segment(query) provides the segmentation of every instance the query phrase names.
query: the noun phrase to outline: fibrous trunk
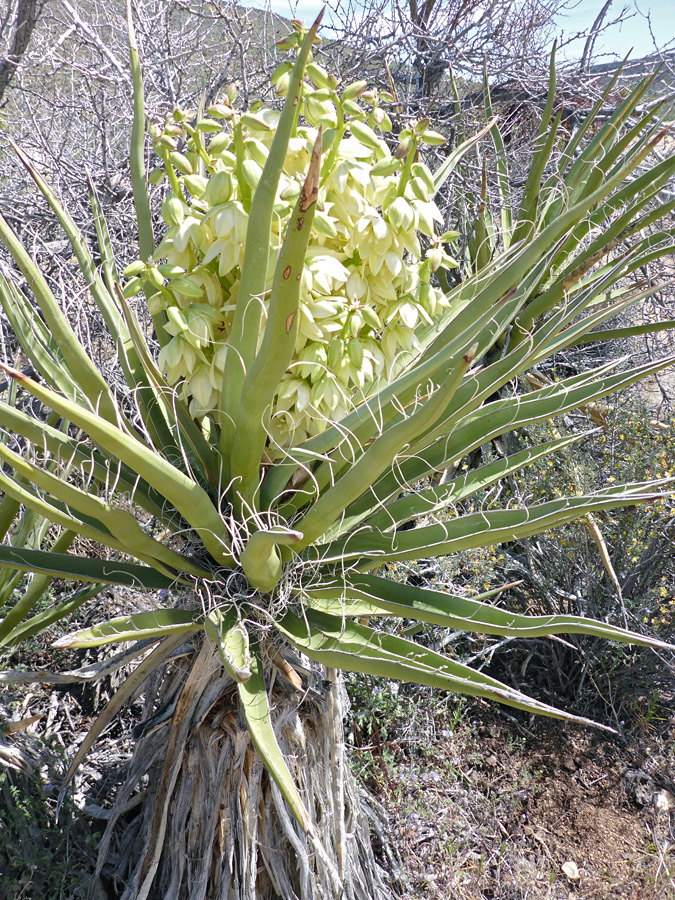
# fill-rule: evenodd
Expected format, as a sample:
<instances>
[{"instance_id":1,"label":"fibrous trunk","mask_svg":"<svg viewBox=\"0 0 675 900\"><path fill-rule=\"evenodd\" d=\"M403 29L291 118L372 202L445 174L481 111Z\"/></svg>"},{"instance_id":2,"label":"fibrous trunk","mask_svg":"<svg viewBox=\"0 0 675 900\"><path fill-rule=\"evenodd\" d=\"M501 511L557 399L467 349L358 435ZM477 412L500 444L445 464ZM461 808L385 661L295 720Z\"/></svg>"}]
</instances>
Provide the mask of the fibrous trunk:
<instances>
[{"instance_id":1,"label":"fibrous trunk","mask_svg":"<svg viewBox=\"0 0 675 900\"><path fill-rule=\"evenodd\" d=\"M96 883L125 900L338 900L384 900L391 897L390 880L374 857L370 841L371 825L382 843L382 825L345 764L342 737L341 681L333 671L305 675L302 694L272 673L270 687L274 729L314 825L311 834L304 835L263 766L238 711L235 685L222 669L209 642L197 650L190 645L146 689L144 722L138 729L140 735L120 789L100 849Z\"/></svg>"}]
</instances>

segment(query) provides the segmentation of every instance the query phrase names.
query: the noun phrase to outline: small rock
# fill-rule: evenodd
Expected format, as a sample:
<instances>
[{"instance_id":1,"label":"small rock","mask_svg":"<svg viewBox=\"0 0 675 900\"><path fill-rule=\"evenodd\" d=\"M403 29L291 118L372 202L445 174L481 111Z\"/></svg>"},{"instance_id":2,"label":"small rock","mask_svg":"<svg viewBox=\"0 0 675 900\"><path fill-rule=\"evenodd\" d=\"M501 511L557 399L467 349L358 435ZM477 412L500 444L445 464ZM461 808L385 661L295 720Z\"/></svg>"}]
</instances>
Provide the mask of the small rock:
<instances>
[{"instance_id":1,"label":"small rock","mask_svg":"<svg viewBox=\"0 0 675 900\"><path fill-rule=\"evenodd\" d=\"M638 807L644 807L650 803L654 794L655 788L654 782L648 774L642 770L637 768L628 768L622 776L623 784L629 799Z\"/></svg>"},{"instance_id":2,"label":"small rock","mask_svg":"<svg viewBox=\"0 0 675 900\"><path fill-rule=\"evenodd\" d=\"M667 812L675 808L675 797L668 791L662 788L655 798L655 805L657 810Z\"/></svg>"},{"instance_id":3,"label":"small rock","mask_svg":"<svg viewBox=\"0 0 675 900\"><path fill-rule=\"evenodd\" d=\"M574 861L570 860L565 862L562 866L562 870L568 879L575 881L580 879L580 873L577 865Z\"/></svg>"}]
</instances>

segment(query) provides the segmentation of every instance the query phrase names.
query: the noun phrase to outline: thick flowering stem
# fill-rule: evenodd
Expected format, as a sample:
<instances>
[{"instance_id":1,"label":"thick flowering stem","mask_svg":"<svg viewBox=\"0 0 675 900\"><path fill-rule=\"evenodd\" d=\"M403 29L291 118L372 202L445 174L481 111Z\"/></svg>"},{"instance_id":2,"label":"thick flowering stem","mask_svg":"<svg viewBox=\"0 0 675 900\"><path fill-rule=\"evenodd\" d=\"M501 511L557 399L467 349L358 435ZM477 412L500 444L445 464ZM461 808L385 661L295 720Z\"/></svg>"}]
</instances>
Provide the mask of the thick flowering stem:
<instances>
[{"instance_id":1,"label":"thick flowering stem","mask_svg":"<svg viewBox=\"0 0 675 900\"><path fill-rule=\"evenodd\" d=\"M255 508L258 487L260 463L267 439L272 406L281 378L292 361L297 341L301 280L305 256L311 232L320 183L322 130L320 127L306 179L288 226L275 271L267 321L261 347L246 376L242 389L241 406L231 460L231 475L235 481L234 490L244 503Z\"/></svg>"},{"instance_id":2,"label":"thick flowering stem","mask_svg":"<svg viewBox=\"0 0 675 900\"><path fill-rule=\"evenodd\" d=\"M225 426L221 431L220 449L227 469L235 434L233 426L239 419L243 384L247 372L255 356L261 328L273 211L278 186L289 142L297 120L302 82L310 51L322 17L322 11L308 33L299 51L290 81L289 90L269 154L253 198L247 227L245 251L238 300L224 368L221 398L221 410Z\"/></svg>"}]
</instances>

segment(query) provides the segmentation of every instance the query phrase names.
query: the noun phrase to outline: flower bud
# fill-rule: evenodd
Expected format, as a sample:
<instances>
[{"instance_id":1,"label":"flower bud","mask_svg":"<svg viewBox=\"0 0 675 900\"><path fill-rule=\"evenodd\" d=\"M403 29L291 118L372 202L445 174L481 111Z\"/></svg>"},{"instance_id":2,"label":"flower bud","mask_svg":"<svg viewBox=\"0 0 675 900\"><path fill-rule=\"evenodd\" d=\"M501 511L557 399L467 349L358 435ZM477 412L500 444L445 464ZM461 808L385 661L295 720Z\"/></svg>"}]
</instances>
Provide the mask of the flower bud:
<instances>
[{"instance_id":1,"label":"flower bud","mask_svg":"<svg viewBox=\"0 0 675 900\"><path fill-rule=\"evenodd\" d=\"M162 276L156 267L152 266L153 267L148 268L145 274L146 278L154 288L158 288L163 286L164 280Z\"/></svg>"},{"instance_id":2,"label":"flower bud","mask_svg":"<svg viewBox=\"0 0 675 900\"><path fill-rule=\"evenodd\" d=\"M183 180L186 187L191 195L197 198L203 197L207 187L207 180L203 176L197 175L186 175Z\"/></svg>"},{"instance_id":3,"label":"flower bud","mask_svg":"<svg viewBox=\"0 0 675 900\"><path fill-rule=\"evenodd\" d=\"M400 168L400 161L394 157L388 156L381 160L372 167L369 173L374 176L387 176L392 174Z\"/></svg>"},{"instance_id":4,"label":"flower bud","mask_svg":"<svg viewBox=\"0 0 675 900\"><path fill-rule=\"evenodd\" d=\"M345 345L344 340L338 336L332 339L328 349L328 367L332 370L336 369L343 359L345 352Z\"/></svg>"},{"instance_id":5,"label":"flower bud","mask_svg":"<svg viewBox=\"0 0 675 900\"><path fill-rule=\"evenodd\" d=\"M171 289L185 297L191 299L198 299L202 298L204 292L202 287L198 285L187 276L180 276L171 280Z\"/></svg>"},{"instance_id":6,"label":"flower bud","mask_svg":"<svg viewBox=\"0 0 675 900\"><path fill-rule=\"evenodd\" d=\"M441 247L437 246L430 249L427 253L427 260L429 264L431 272L434 273L441 267L443 260L444 253Z\"/></svg>"},{"instance_id":7,"label":"flower bud","mask_svg":"<svg viewBox=\"0 0 675 900\"><path fill-rule=\"evenodd\" d=\"M358 337L360 331L363 326L364 322L363 316L360 310L356 310L351 313L349 320L349 332L353 338Z\"/></svg>"},{"instance_id":8,"label":"flower bud","mask_svg":"<svg viewBox=\"0 0 675 900\"><path fill-rule=\"evenodd\" d=\"M284 51L290 50L298 46L299 36L297 33L292 33L282 38L275 43L275 47L279 50Z\"/></svg>"},{"instance_id":9,"label":"flower bud","mask_svg":"<svg viewBox=\"0 0 675 900\"><path fill-rule=\"evenodd\" d=\"M145 270L146 267L144 262L140 260L136 260L131 263L124 269L122 273L125 278L130 278L138 275Z\"/></svg>"},{"instance_id":10,"label":"flower bud","mask_svg":"<svg viewBox=\"0 0 675 900\"><path fill-rule=\"evenodd\" d=\"M291 181L281 190L279 196L282 201L294 200L298 197L301 191L301 185L297 182Z\"/></svg>"},{"instance_id":11,"label":"flower bud","mask_svg":"<svg viewBox=\"0 0 675 900\"><path fill-rule=\"evenodd\" d=\"M382 132L389 132L393 131L393 124L391 119L389 115L385 112L379 125Z\"/></svg>"},{"instance_id":12,"label":"flower bud","mask_svg":"<svg viewBox=\"0 0 675 900\"><path fill-rule=\"evenodd\" d=\"M396 159L401 160L408 156L414 146L414 142L410 137L401 141L396 149L395 154L394 153Z\"/></svg>"},{"instance_id":13,"label":"flower bud","mask_svg":"<svg viewBox=\"0 0 675 900\"><path fill-rule=\"evenodd\" d=\"M422 201L429 201L429 190L425 181L418 177L416 177L411 180L411 188L415 196Z\"/></svg>"},{"instance_id":14,"label":"flower bud","mask_svg":"<svg viewBox=\"0 0 675 900\"><path fill-rule=\"evenodd\" d=\"M242 171L244 178L250 187L254 189L256 188L262 174L262 169L254 160L248 159L242 163Z\"/></svg>"},{"instance_id":15,"label":"flower bud","mask_svg":"<svg viewBox=\"0 0 675 900\"><path fill-rule=\"evenodd\" d=\"M166 175L165 169L162 167L155 167L149 172L148 179L149 183L153 185L157 185L161 183L164 179Z\"/></svg>"},{"instance_id":16,"label":"flower bud","mask_svg":"<svg viewBox=\"0 0 675 900\"><path fill-rule=\"evenodd\" d=\"M290 86L290 74L286 73L279 77L275 85L275 92L279 97L283 97L287 96Z\"/></svg>"},{"instance_id":17,"label":"flower bud","mask_svg":"<svg viewBox=\"0 0 675 900\"><path fill-rule=\"evenodd\" d=\"M154 142L153 146L157 155L162 156L162 150L169 151L175 150L178 144L176 138L163 134Z\"/></svg>"},{"instance_id":18,"label":"flower bud","mask_svg":"<svg viewBox=\"0 0 675 900\"><path fill-rule=\"evenodd\" d=\"M193 168L189 161L184 155L177 151L175 151L170 153L169 158L171 163L176 170L185 175L193 175Z\"/></svg>"},{"instance_id":19,"label":"flower bud","mask_svg":"<svg viewBox=\"0 0 675 900\"><path fill-rule=\"evenodd\" d=\"M270 132L272 129L268 122L261 116L248 113L244 113L241 117L241 123L251 131L262 132Z\"/></svg>"},{"instance_id":20,"label":"flower bud","mask_svg":"<svg viewBox=\"0 0 675 900\"><path fill-rule=\"evenodd\" d=\"M309 122L316 127L323 125L334 127L337 125L337 114L333 103L328 100L317 100L316 96L311 94L306 98L305 107L305 115Z\"/></svg>"},{"instance_id":21,"label":"flower bud","mask_svg":"<svg viewBox=\"0 0 675 900\"><path fill-rule=\"evenodd\" d=\"M380 140L372 129L366 124L358 120L353 120L349 123L349 127L352 134L359 142L370 149L379 149L380 145Z\"/></svg>"},{"instance_id":22,"label":"flower bud","mask_svg":"<svg viewBox=\"0 0 675 900\"><path fill-rule=\"evenodd\" d=\"M369 306L364 306L361 311L365 324L375 331L382 329L382 324L377 314L373 308Z\"/></svg>"},{"instance_id":23,"label":"flower bud","mask_svg":"<svg viewBox=\"0 0 675 900\"><path fill-rule=\"evenodd\" d=\"M395 198L386 211L386 215L391 225L396 229L400 231L408 231L414 224L414 212L407 200L400 196Z\"/></svg>"},{"instance_id":24,"label":"flower bud","mask_svg":"<svg viewBox=\"0 0 675 900\"><path fill-rule=\"evenodd\" d=\"M157 269L164 278L171 278L185 274L185 270L181 267L176 265L165 263L157 265Z\"/></svg>"},{"instance_id":25,"label":"flower bud","mask_svg":"<svg viewBox=\"0 0 675 900\"><path fill-rule=\"evenodd\" d=\"M231 173L227 170L218 172L211 176L206 186L205 197L210 206L216 206L224 203L231 199L233 185Z\"/></svg>"},{"instance_id":26,"label":"flower bud","mask_svg":"<svg viewBox=\"0 0 675 900\"><path fill-rule=\"evenodd\" d=\"M274 71L270 79L272 83L276 85L280 78L284 75L286 75L292 71L293 66L291 62L287 60L278 65Z\"/></svg>"},{"instance_id":27,"label":"flower bud","mask_svg":"<svg viewBox=\"0 0 675 900\"><path fill-rule=\"evenodd\" d=\"M214 135L209 144L208 149L209 153L213 155L219 155L229 147L231 143L231 136L224 132Z\"/></svg>"},{"instance_id":28,"label":"flower bud","mask_svg":"<svg viewBox=\"0 0 675 900\"><path fill-rule=\"evenodd\" d=\"M424 181L427 187L429 194L432 195L435 193L435 188L433 175L425 164L418 162L412 166L411 172L413 176Z\"/></svg>"},{"instance_id":29,"label":"flower bud","mask_svg":"<svg viewBox=\"0 0 675 900\"><path fill-rule=\"evenodd\" d=\"M433 146L441 146L446 143L447 143L448 139L439 133L431 130L427 130L422 134L421 139L423 143Z\"/></svg>"},{"instance_id":30,"label":"flower bud","mask_svg":"<svg viewBox=\"0 0 675 900\"><path fill-rule=\"evenodd\" d=\"M309 63L306 68L306 74L317 88L329 88L328 73L324 68L314 63Z\"/></svg>"},{"instance_id":31,"label":"flower bud","mask_svg":"<svg viewBox=\"0 0 675 900\"><path fill-rule=\"evenodd\" d=\"M140 278L135 277L130 279L124 287L122 292L124 297L128 299L137 295L141 291L143 286Z\"/></svg>"},{"instance_id":32,"label":"flower bud","mask_svg":"<svg viewBox=\"0 0 675 900\"><path fill-rule=\"evenodd\" d=\"M183 201L174 194L169 194L164 200L162 204L162 215L165 221L169 225L179 225L184 221L185 211Z\"/></svg>"},{"instance_id":33,"label":"flower bud","mask_svg":"<svg viewBox=\"0 0 675 900\"><path fill-rule=\"evenodd\" d=\"M217 122L211 119L199 119L195 125L195 130L204 133L216 133L222 131L222 126Z\"/></svg>"},{"instance_id":34,"label":"flower bud","mask_svg":"<svg viewBox=\"0 0 675 900\"><path fill-rule=\"evenodd\" d=\"M420 285L418 299L419 297L419 302L430 315L434 316L436 309L437 301L435 289L428 283L424 283Z\"/></svg>"},{"instance_id":35,"label":"flower bud","mask_svg":"<svg viewBox=\"0 0 675 900\"><path fill-rule=\"evenodd\" d=\"M328 100L332 100L332 94L330 90L326 88L318 88L316 89L307 91L307 95L321 101Z\"/></svg>"},{"instance_id":36,"label":"flower bud","mask_svg":"<svg viewBox=\"0 0 675 900\"><path fill-rule=\"evenodd\" d=\"M171 330L175 336L188 329L188 326L185 317L181 309L175 306L171 305L166 310L168 322L171 324Z\"/></svg>"},{"instance_id":37,"label":"flower bud","mask_svg":"<svg viewBox=\"0 0 675 900\"><path fill-rule=\"evenodd\" d=\"M342 101L342 108L344 114L353 116L359 119L365 118L366 112L360 105L348 99Z\"/></svg>"},{"instance_id":38,"label":"flower bud","mask_svg":"<svg viewBox=\"0 0 675 900\"><path fill-rule=\"evenodd\" d=\"M311 401L314 407L319 407L325 396L328 386L328 380L326 376L319 378L313 385L311 389Z\"/></svg>"},{"instance_id":39,"label":"flower bud","mask_svg":"<svg viewBox=\"0 0 675 900\"><path fill-rule=\"evenodd\" d=\"M257 140L253 139L248 139L243 143L246 149L247 155L259 165L263 169L267 161L268 151L264 144Z\"/></svg>"},{"instance_id":40,"label":"flower bud","mask_svg":"<svg viewBox=\"0 0 675 900\"><path fill-rule=\"evenodd\" d=\"M165 308L162 302L162 299L159 294L156 293L147 299L147 305L148 311L152 317L157 314Z\"/></svg>"},{"instance_id":41,"label":"flower bud","mask_svg":"<svg viewBox=\"0 0 675 900\"><path fill-rule=\"evenodd\" d=\"M354 337L349 343L347 347L348 356L353 365L358 369L362 368L363 360L363 348L359 340Z\"/></svg>"},{"instance_id":42,"label":"flower bud","mask_svg":"<svg viewBox=\"0 0 675 900\"><path fill-rule=\"evenodd\" d=\"M231 107L221 103L217 103L207 107L206 113L213 118L230 118L232 114Z\"/></svg>"},{"instance_id":43,"label":"flower bud","mask_svg":"<svg viewBox=\"0 0 675 900\"><path fill-rule=\"evenodd\" d=\"M367 82L364 80L359 80L346 86L342 92L342 100L353 100L360 96L367 89Z\"/></svg>"}]
</instances>

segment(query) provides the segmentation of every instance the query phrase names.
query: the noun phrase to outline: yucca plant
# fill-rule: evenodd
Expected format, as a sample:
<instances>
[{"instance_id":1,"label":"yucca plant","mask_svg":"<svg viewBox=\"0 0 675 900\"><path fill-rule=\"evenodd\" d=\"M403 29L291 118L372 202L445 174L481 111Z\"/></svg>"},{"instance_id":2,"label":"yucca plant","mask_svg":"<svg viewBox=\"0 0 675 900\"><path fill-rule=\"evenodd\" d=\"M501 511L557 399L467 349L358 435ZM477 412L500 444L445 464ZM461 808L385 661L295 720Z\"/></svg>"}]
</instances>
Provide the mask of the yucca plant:
<instances>
[{"instance_id":1,"label":"yucca plant","mask_svg":"<svg viewBox=\"0 0 675 900\"><path fill-rule=\"evenodd\" d=\"M674 362L672 358L630 368L622 360L522 393L512 385L558 351L619 333L597 329L658 288L626 278L673 249L673 234L653 227L675 204L660 202L659 192L675 172L675 159L652 163L649 155L663 135L657 108L633 117L650 83L639 86L605 124L595 122L598 105L571 139L545 123L520 208L504 220L504 245L453 290L441 291L444 270L454 265L432 196L479 136L460 146L433 175L419 157L420 146L442 140L425 121L404 128L393 151L383 137L391 122L383 106L389 99L359 83L344 87L311 59L319 21L307 33L298 22L283 45L297 53L274 74L284 110L236 110L231 92L209 110L180 111L150 131L160 160L150 178L168 185L162 208L167 230L155 241L144 161L144 106L138 54L131 34L135 111L131 161L141 256L120 275L93 187L92 202L102 262L97 268L83 235L21 149L14 148L66 231L91 297L110 332L128 391L113 390L88 357L33 258L3 218L0 233L24 280L4 266L0 280L2 307L35 378L4 362L9 387L2 402L0 545L0 646L9 647L59 622L110 584L149 592L153 608L68 634L55 647L125 646L104 671L138 662L75 754L68 780L123 703L145 691L145 713L132 760L111 811L99 858L125 898L383 897L389 894L372 854L358 793L343 765L340 670L416 682L588 724L392 631L392 619L519 637L580 633L659 647L660 641L606 623L575 616L526 616L489 604L490 593L473 599L393 581L387 565L527 537L590 513L667 497L667 481L620 485L531 505L458 513L456 504L586 435L572 434L442 481L436 476L495 436L588 405ZM33 612L55 578L81 586L52 606ZM146 298L160 349L155 357L141 321Z\"/></svg>"}]
</instances>

